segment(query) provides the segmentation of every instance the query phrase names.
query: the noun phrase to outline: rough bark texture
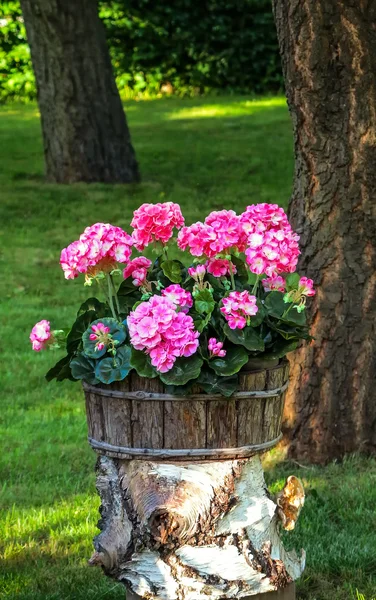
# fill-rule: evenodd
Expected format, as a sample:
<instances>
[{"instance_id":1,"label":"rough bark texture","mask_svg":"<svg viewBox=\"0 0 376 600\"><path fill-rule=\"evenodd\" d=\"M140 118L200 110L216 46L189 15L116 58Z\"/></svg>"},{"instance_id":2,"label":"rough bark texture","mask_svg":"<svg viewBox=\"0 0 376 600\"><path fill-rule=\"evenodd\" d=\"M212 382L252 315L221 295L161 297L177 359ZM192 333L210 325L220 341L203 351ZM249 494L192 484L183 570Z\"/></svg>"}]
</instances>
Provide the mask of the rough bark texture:
<instances>
[{"instance_id":1,"label":"rough bark texture","mask_svg":"<svg viewBox=\"0 0 376 600\"><path fill-rule=\"evenodd\" d=\"M321 463L355 450L376 451L376 304L375 300L376 266L375 238L376 232L376 4L375 0L342 0L338 2L323 0L273 0L288 101L293 123L295 142L295 171L294 190L290 205L291 223L301 236L302 254L300 264L302 272L316 281L318 292L310 312L315 342L300 349L291 359L291 380L287 402L287 425L291 441L290 454Z\"/></svg>"},{"instance_id":2,"label":"rough bark texture","mask_svg":"<svg viewBox=\"0 0 376 600\"><path fill-rule=\"evenodd\" d=\"M79 181L132 183L139 180L138 169L124 113L114 79L103 26L99 18L96 0L21 0L22 7L37 85L43 136L47 178L57 183L70 183Z\"/></svg>"},{"instance_id":3,"label":"rough bark texture","mask_svg":"<svg viewBox=\"0 0 376 600\"><path fill-rule=\"evenodd\" d=\"M299 577L304 567L305 556L284 550L279 534L281 511L291 517L291 506L297 507L294 489L298 489L290 478L283 493L278 497L278 511L266 488L259 456L241 460L213 461L189 463L173 463L138 460L119 460L103 456L98 459L97 487L102 500L100 528L101 532L94 541L96 550L89 562L94 565L101 565L107 575L123 583L132 594L150 600L199 600L252 597L285 589L285 594L269 596L277 599L294 600L295 596L291 582ZM302 505L301 493L297 504ZM296 510L292 518L296 522Z\"/></svg>"}]
</instances>

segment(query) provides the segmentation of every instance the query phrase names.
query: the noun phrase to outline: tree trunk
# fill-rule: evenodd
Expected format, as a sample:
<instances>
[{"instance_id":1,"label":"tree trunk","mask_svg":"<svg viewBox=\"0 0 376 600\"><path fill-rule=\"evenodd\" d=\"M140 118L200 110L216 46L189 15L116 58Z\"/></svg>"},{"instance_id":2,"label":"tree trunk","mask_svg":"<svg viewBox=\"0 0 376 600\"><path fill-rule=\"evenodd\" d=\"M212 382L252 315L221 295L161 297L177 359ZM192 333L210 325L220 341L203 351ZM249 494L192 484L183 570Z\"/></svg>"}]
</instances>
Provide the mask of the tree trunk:
<instances>
[{"instance_id":1,"label":"tree trunk","mask_svg":"<svg viewBox=\"0 0 376 600\"><path fill-rule=\"evenodd\" d=\"M324 462L356 450L376 451L376 304L375 300L376 268L375 238L376 234L376 38L375 34L376 0L344 0L337 2L322 0L273 0L274 10L282 58L287 98L293 122L295 145L295 177L290 209L291 224L301 236L302 254L300 264L302 272L315 280L318 290L311 312L313 343L302 347L291 359L291 383L287 401L287 425L291 441L290 451L293 456Z\"/></svg>"},{"instance_id":2,"label":"tree trunk","mask_svg":"<svg viewBox=\"0 0 376 600\"><path fill-rule=\"evenodd\" d=\"M40 107L47 177L51 182L70 183L79 181L132 183L139 180L138 168L124 113L114 79L103 26L99 18L96 0L21 0L22 8L38 90L38 102Z\"/></svg>"},{"instance_id":3,"label":"tree trunk","mask_svg":"<svg viewBox=\"0 0 376 600\"><path fill-rule=\"evenodd\" d=\"M266 488L260 459L257 455L247 459L197 462L160 462L144 460L119 460L103 456L98 459L97 472L97 488L102 500L100 528L101 532L94 541L96 551L90 560L90 564L102 566L106 574L125 585L132 598L147 598L151 600L195 600L247 598L266 600L295 600L293 581L301 575L305 560L304 550L300 555L284 550L279 533L281 520L286 529L293 528L304 500L301 483L294 477L289 477L284 489L274 503Z\"/></svg>"}]
</instances>

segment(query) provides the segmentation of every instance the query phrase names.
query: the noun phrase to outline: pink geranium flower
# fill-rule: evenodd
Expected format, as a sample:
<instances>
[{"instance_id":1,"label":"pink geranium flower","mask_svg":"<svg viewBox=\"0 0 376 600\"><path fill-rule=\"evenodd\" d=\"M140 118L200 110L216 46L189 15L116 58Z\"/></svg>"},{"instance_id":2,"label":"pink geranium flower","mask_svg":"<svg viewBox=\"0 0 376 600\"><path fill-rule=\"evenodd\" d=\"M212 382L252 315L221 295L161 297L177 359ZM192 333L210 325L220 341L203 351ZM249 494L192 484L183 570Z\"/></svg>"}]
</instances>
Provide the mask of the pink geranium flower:
<instances>
[{"instance_id":1,"label":"pink geranium flower","mask_svg":"<svg viewBox=\"0 0 376 600\"><path fill-rule=\"evenodd\" d=\"M285 290L286 283L282 276L273 275L272 277L266 278L262 280L262 284L266 292L275 291L277 291L284 292Z\"/></svg>"},{"instance_id":2,"label":"pink geranium flower","mask_svg":"<svg viewBox=\"0 0 376 600\"><path fill-rule=\"evenodd\" d=\"M233 210L224 210L222 211L215 211L209 214L204 223L198 222L188 227L184 227L178 234L178 246L183 250L189 248L190 253L194 256L205 256L208 258L213 258L218 254L229 251L232 248L241 251L244 249L244 234L239 218Z\"/></svg>"},{"instance_id":3,"label":"pink geranium flower","mask_svg":"<svg viewBox=\"0 0 376 600\"><path fill-rule=\"evenodd\" d=\"M298 288L300 293L305 296L309 297L314 296L316 292L313 288L314 283L312 279L308 279L307 277L301 277L299 281L299 286Z\"/></svg>"},{"instance_id":4,"label":"pink geranium flower","mask_svg":"<svg viewBox=\"0 0 376 600\"><path fill-rule=\"evenodd\" d=\"M242 329L250 322L250 316L253 316L259 311L256 302L256 297L245 290L242 292L234 291L230 293L228 297L222 299L222 306L220 309L228 323L229 327L232 329Z\"/></svg>"},{"instance_id":5,"label":"pink geranium flower","mask_svg":"<svg viewBox=\"0 0 376 600\"><path fill-rule=\"evenodd\" d=\"M222 342L218 342L216 338L210 338L208 343L208 347L210 358L214 357L215 356L223 357L226 355L226 351L223 348L223 344Z\"/></svg>"},{"instance_id":6,"label":"pink geranium flower","mask_svg":"<svg viewBox=\"0 0 376 600\"><path fill-rule=\"evenodd\" d=\"M150 356L152 365L160 372L167 372L172 368L177 357L188 357L195 353L198 347L199 332L194 329L193 319L182 311L178 313L176 304L166 297L154 295L146 302L140 303L127 319L131 344L137 349L144 351Z\"/></svg>"},{"instance_id":7,"label":"pink geranium flower","mask_svg":"<svg viewBox=\"0 0 376 600\"><path fill-rule=\"evenodd\" d=\"M52 340L52 335L50 327L50 322L46 320L42 320L35 324L31 331L30 336L30 342L31 340L33 350L38 352L44 349L49 345Z\"/></svg>"},{"instance_id":8,"label":"pink geranium flower","mask_svg":"<svg viewBox=\"0 0 376 600\"><path fill-rule=\"evenodd\" d=\"M149 204L144 204L134 212L134 216L132 220L131 225L134 229L132 236L136 248L141 251L152 242L161 242L165 245L172 237L174 228L180 229L184 224L184 220L179 205L171 202L165 203Z\"/></svg>"},{"instance_id":9,"label":"pink geranium flower","mask_svg":"<svg viewBox=\"0 0 376 600\"><path fill-rule=\"evenodd\" d=\"M128 277L132 277L132 283L136 286L142 286L145 281L147 277L148 270L153 263L147 258L142 256L134 259L130 261L124 270L123 275L124 279L127 279Z\"/></svg>"},{"instance_id":10,"label":"pink geranium flower","mask_svg":"<svg viewBox=\"0 0 376 600\"><path fill-rule=\"evenodd\" d=\"M97 223L86 228L77 241L73 242L61 251L60 263L66 279L72 279L77 277L81 273L85 273L88 280L100 272L111 272L116 266L117 262L122 263L127 262L131 256L132 246L132 237L120 228L109 224Z\"/></svg>"},{"instance_id":11,"label":"pink geranium flower","mask_svg":"<svg viewBox=\"0 0 376 600\"><path fill-rule=\"evenodd\" d=\"M110 339L108 335L110 332L110 328L102 323L100 322L95 325L91 326L92 333L88 336L91 341L96 341L95 350L100 351L109 343Z\"/></svg>"},{"instance_id":12,"label":"pink geranium flower","mask_svg":"<svg viewBox=\"0 0 376 600\"><path fill-rule=\"evenodd\" d=\"M190 292L185 290L178 284L173 284L162 290L162 295L171 301L176 306L181 307L184 312L188 312L189 308L193 306L193 301L192 296Z\"/></svg>"},{"instance_id":13,"label":"pink geranium flower","mask_svg":"<svg viewBox=\"0 0 376 600\"><path fill-rule=\"evenodd\" d=\"M210 259L206 264L207 272L211 274L215 277L221 277L230 274L230 266L233 273L235 275L237 271L235 265L226 259Z\"/></svg>"},{"instance_id":14,"label":"pink geranium flower","mask_svg":"<svg viewBox=\"0 0 376 600\"><path fill-rule=\"evenodd\" d=\"M246 210L240 217L240 221L247 247L245 252L250 271L258 275L265 274L271 277L283 272L295 272L299 254L298 235L294 233L288 221L287 215L282 208L275 204L263 204L249 205Z\"/></svg>"}]
</instances>

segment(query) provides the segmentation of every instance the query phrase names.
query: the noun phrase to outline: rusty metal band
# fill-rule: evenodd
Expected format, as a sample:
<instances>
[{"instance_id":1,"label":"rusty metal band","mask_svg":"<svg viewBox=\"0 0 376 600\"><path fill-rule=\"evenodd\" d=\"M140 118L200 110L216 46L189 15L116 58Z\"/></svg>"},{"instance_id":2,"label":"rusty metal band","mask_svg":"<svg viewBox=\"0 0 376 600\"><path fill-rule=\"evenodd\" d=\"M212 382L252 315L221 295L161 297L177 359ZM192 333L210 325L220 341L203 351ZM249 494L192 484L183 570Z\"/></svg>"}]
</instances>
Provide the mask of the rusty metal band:
<instances>
[{"instance_id":1,"label":"rusty metal band","mask_svg":"<svg viewBox=\"0 0 376 600\"><path fill-rule=\"evenodd\" d=\"M163 459L186 458L204 458L218 457L222 458L241 457L247 457L267 450L276 445L282 438L282 432L279 436L272 440L263 443L231 448L226 448L178 449L160 449L136 448L120 446L116 446L105 442L98 441L88 436L89 443L93 449L101 453L109 452L129 458L149 458Z\"/></svg>"},{"instance_id":2,"label":"rusty metal band","mask_svg":"<svg viewBox=\"0 0 376 600\"><path fill-rule=\"evenodd\" d=\"M177 401L198 400L202 401L219 400L223 400L227 398L220 394L195 394L184 396L178 396L170 394L158 393L139 391L124 391L104 389L96 386L90 385L83 381L83 387L85 391L97 394L104 397L117 398L129 400ZM229 399L268 398L276 397L282 395L287 388L289 382L287 381L280 387L272 390L258 391L249 391L235 392Z\"/></svg>"}]
</instances>

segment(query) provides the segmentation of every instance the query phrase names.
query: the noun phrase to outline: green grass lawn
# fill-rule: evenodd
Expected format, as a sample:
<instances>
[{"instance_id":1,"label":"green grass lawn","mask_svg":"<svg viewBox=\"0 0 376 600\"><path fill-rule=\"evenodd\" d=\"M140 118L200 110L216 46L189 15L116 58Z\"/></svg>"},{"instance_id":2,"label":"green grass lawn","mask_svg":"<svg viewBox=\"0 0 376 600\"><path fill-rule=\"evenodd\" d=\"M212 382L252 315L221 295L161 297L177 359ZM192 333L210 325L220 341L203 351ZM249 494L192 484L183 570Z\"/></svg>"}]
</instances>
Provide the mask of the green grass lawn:
<instances>
[{"instance_id":1,"label":"green grass lawn","mask_svg":"<svg viewBox=\"0 0 376 600\"><path fill-rule=\"evenodd\" d=\"M34 322L46 317L56 328L69 325L82 298L89 294L80 281L66 282L59 267L60 249L78 237L85 226L101 220L127 228L133 210L142 203L169 200L180 203L188 223L214 209L233 208L241 212L248 203L265 201L286 204L290 193L293 169L291 128L285 101L279 98L254 101L235 97L215 99L169 100L127 104L126 110L144 182L136 186L75 185L57 186L43 182L43 158L37 107L0 107L1 335L0 339L2 408L0 414L0 598L24 600L112 600L124 598L124 589L105 578L100 571L86 566L96 528L99 504L94 487L94 454L88 447L82 394L78 383L46 384L43 375L56 358L49 353L33 354L27 337ZM297 588L300 600L376 599L376 461L354 457L326 468L306 467L279 461L277 454L267 462L267 478L273 492L281 487L286 475L294 473L303 479L308 498L296 531L288 536L288 543L307 550L307 568Z\"/></svg>"}]
</instances>

